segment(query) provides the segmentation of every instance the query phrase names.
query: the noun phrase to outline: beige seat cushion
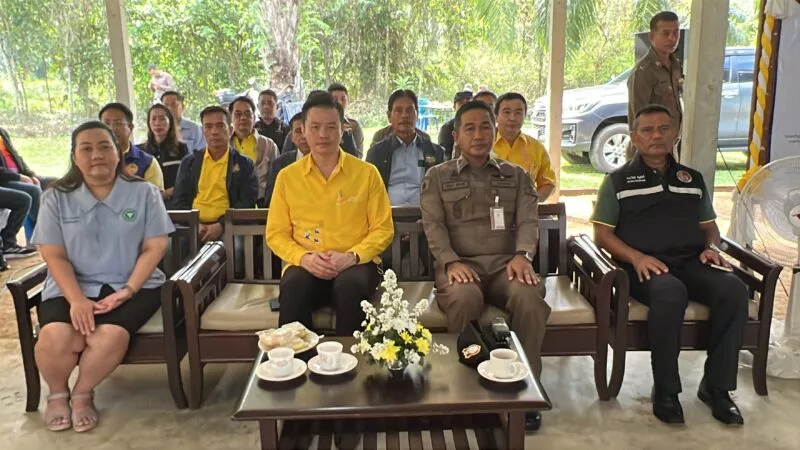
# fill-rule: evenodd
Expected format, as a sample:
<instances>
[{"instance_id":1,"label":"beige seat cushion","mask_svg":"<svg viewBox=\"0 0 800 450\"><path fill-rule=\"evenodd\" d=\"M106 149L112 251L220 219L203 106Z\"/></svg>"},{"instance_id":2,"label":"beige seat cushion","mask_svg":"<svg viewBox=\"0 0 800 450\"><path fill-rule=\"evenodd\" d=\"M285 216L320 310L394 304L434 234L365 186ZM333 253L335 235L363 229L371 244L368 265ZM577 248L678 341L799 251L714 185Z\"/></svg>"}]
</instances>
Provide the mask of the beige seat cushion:
<instances>
[{"instance_id":1,"label":"beige seat cushion","mask_svg":"<svg viewBox=\"0 0 800 450\"><path fill-rule=\"evenodd\" d=\"M595 313L592 307L571 284L569 278L564 276L545 278L546 293L545 300L551 308L551 314L546 324L551 325L595 324ZM420 320L427 328L442 329L447 328L447 317L441 310L436 301L432 301L427 311L421 316ZM510 314L506 311L488 304L479 320L483 323L488 323L494 318L500 316L510 321Z\"/></svg>"},{"instance_id":2,"label":"beige seat cushion","mask_svg":"<svg viewBox=\"0 0 800 450\"><path fill-rule=\"evenodd\" d=\"M684 321L707 321L709 318L709 308L702 304L690 301L685 313ZM632 298L629 303L629 321L646 321L649 309L647 306ZM750 319L758 319L758 302L752 299L748 304L748 314Z\"/></svg>"},{"instance_id":3,"label":"beige seat cushion","mask_svg":"<svg viewBox=\"0 0 800 450\"><path fill-rule=\"evenodd\" d=\"M433 299L434 291L434 281L423 281L421 282L398 282L397 284L399 288L403 289L403 298L409 302L409 307L412 308L422 299L429 301ZM380 295L377 295L376 302L380 301Z\"/></svg>"},{"instance_id":4,"label":"beige seat cushion","mask_svg":"<svg viewBox=\"0 0 800 450\"><path fill-rule=\"evenodd\" d=\"M235 283L228 283L220 295L209 306L201 317L201 329L205 330L228 331L255 331L278 327L279 314L270 310L269 303L270 299L279 297L279 285L271 285ZM317 330L329 330L335 328L334 317L331 308L321 308L312 315L313 326Z\"/></svg>"},{"instance_id":5,"label":"beige seat cushion","mask_svg":"<svg viewBox=\"0 0 800 450\"><path fill-rule=\"evenodd\" d=\"M151 317L137 332L137 334L152 334L163 333L164 330L163 325L162 311L160 307Z\"/></svg>"}]
</instances>

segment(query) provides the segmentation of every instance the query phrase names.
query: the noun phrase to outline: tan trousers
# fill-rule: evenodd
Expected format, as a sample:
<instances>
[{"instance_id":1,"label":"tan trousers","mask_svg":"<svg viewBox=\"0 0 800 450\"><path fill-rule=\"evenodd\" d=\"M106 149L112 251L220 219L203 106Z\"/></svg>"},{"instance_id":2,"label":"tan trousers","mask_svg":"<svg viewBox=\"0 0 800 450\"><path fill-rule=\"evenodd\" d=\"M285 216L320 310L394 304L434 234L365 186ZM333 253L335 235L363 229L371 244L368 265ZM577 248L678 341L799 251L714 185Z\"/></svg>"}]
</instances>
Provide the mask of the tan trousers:
<instances>
[{"instance_id":1,"label":"tan trousers","mask_svg":"<svg viewBox=\"0 0 800 450\"><path fill-rule=\"evenodd\" d=\"M488 275L480 275L481 281L463 284L459 283L449 284L445 270L437 265L436 274L437 303L448 318L448 332L455 333L462 331L470 321L479 319L484 312L484 302L506 310L511 314L510 328L517 333L527 357L537 377L541 376L541 348L544 337L546 323L550 313L550 308L544 300L545 292L544 280L536 286L530 286L515 280L509 281L504 267L500 270Z\"/></svg>"}]
</instances>

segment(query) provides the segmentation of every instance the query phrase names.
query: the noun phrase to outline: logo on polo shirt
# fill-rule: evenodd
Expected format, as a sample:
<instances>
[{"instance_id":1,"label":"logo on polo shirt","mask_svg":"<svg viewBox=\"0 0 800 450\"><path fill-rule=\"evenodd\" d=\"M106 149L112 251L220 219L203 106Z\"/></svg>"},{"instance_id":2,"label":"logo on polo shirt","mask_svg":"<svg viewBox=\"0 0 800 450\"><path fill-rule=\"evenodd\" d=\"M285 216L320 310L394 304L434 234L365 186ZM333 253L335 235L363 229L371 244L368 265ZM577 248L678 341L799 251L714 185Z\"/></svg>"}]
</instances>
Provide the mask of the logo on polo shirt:
<instances>
[{"instance_id":1,"label":"logo on polo shirt","mask_svg":"<svg viewBox=\"0 0 800 450\"><path fill-rule=\"evenodd\" d=\"M136 176L138 170L138 166L134 163L131 163L126 165L124 169L125 173L129 176Z\"/></svg>"},{"instance_id":2,"label":"logo on polo shirt","mask_svg":"<svg viewBox=\"0 0 800 450\"><path fill-rule=\"evenodd\" d=\"M638 183L643 183L647 182L646 176L644 175L634 175L630 176L626 176L626 182L627 184Z\"/></svg>"},{"instance_id":3,"label":"logo on polo shirt","mask_svg":"<svg viewBox=\"0 0 800 450\"><path fill-rule=\"evenodd\" d=\"M132 222L136 219L137 215L137 214L136 210L132 209L127 209L122 212L122 217L125 221Z\"/></svg>"},{"instance_id":4,"label":"logo on polo shirt","mask_svg":"<svg viewBox=\"0 0 800 450\"><path fill-rule=\"evenodd\" d=\"M685 183L689 183L692 181L692 177L690 173L684 170L679 170L676 175L677 179L682 182Z\"/></svg>"}]
</instances>

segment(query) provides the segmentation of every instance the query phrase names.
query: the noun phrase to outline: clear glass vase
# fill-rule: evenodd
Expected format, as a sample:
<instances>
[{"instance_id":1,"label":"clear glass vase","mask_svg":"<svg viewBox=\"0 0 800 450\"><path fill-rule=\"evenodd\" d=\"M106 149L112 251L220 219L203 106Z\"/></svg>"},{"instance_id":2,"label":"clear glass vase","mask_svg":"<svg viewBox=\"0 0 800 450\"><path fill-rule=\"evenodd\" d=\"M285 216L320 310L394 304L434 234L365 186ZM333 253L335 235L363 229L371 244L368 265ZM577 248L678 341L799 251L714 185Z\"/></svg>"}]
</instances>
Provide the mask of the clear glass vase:
<instances>
[{"instance_id":1,"label":"clear glass vase","mask_svg":"<svg viewBox=\"0 0 800 450\"><path fill-rule=\"evenodd\" d=\"M390 375L391 379L399 380L403 380L408 364L404 361L398 360L395 361L386 365Z\"/></svg>"}]
</instances>

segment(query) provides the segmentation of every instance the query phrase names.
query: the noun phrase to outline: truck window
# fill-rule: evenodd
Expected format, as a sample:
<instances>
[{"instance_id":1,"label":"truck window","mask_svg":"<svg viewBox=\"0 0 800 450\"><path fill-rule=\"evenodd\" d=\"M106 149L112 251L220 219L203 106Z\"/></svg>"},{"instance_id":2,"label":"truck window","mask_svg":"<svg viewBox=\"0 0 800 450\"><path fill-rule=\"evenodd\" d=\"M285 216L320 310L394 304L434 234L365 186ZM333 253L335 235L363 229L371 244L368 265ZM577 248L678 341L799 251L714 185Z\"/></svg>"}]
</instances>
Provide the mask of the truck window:
<instances>
[{"instance_id":1,"label":"truck window","mask_svg":"<svg viewBox=\"0 0 800 450\"><path fill-rule=\"evenodd\" d=\"M732 57L732 71L731 69L732 82L752 82L753 78L753 73L755 61L754 62L755 55L736 55Z\"/></svg>"},{"instance_id":2,"label":"truck window","mask_svg":"<svg viewBox=\"0 0 800 450\"><path fill-rule=\"evenodd\" d=\"M723 83L727 83L731 82L732 77L731 74L731 58L730 56L726 56L724 60L723 73Z\"/></svg>"}]
</instances>

